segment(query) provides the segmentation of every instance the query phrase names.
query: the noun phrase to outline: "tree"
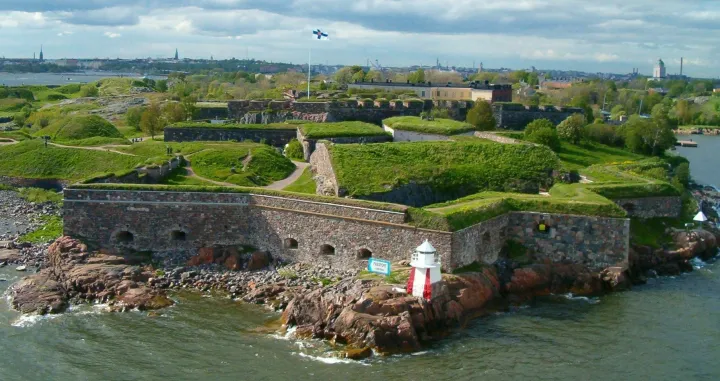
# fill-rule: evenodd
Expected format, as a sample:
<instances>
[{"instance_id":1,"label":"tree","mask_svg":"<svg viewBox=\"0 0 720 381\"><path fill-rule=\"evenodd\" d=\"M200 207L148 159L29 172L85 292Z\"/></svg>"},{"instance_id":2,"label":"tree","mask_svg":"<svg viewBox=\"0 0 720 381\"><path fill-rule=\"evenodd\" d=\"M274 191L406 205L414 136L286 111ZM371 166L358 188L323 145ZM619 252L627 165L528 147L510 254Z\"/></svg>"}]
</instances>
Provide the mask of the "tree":
<instances>
[{"instance_id":1,"label":"tree","mask_svg":"<svg viewBox=\"0 0 720 381\"><path fill-rule=\"evenodd\" d=\"M140 130L140 124L141 118L145 108L141 106L136 106L134 107L130 107L127 112L125 116L126 125L130 126L136 129L136 130Z\"/></svg>"},{"instance_id":2,"label":"tree","mask_svg":"<svg viewBox=\"0 0 720 381\"><path fill-rule=\"evenodd\" d=\"M675 170L675 174L674 178L681 184L685 187L687 187L690 181L690 172L689 163L683 162L677 166Z\"/></svg>"},{"instance_id":3,"label":"tree","mask_svg":"<svg viewBox=\"0 0 720 381\"><path fill-rule=\"evenodd\" d=\"M197 110L196 102L197 102L196 98L191 96L187 96L182 98L180 103L185 113L185 120L194 118Z\"/></svg>"},{"instance_id":4,"label":"tree","mask_svg":"<svg viewBox=\"0 0 720 381\"><path fill-rule=\"evenodd\" d=\"M365 74L364 81L367 82L375 81L376 82L382 82L383 78L383 76L381 72L376 70L370 70Z\"/></svg>"},{"instance_id":5,"label":"tree","mask_svg":"<svg viewBox=\"0 0 720 381\"><path fill-rule=\"evenodd\" d=\"M93 84L89 84L82 86L80 90L80 96L83 97L96 97L99 95L99 91L97 87Z\"/></svg>"},{"instance_id":6,"label":"tree","mask_svg":"<svg viewBox=\"0 0 720 381\"><path fill-rule=\"evenodd\" d=\"M682 99L676 102L675 109L675 113L677 118L678 124L682 125L686 125L692 122L692 113L689 102L686 100Z\"/></svg>"},{"instance_id":7,"label":"tree","mask_svg":"<svg viewBox=\"0 0 720 381\"><path fill-rule=\"evenodd\" d=\"M524 130L524 134L526 138L537 130L547 127L548 128L555 129L555 125L551 121L547 119L536 119L529 123Z\"/></svg>"},{"instance_id":8,"label":"tree","mask_svg":"<svg viewBox=\"0 0 720 381\"><path fill-rule=\"evenodd\" d=\"M660 156L668 149L673 146L676 140L672 130L666 126L662 126L651 119L643 118L634 114L623 127L626 147L633 152L648 155L653 155Z\"/></svg>"},{"instance_id":9,"label":"tree","mask_svg":"<svg viewBox=\"0 0 720 381\"><path fill-rule=\"evenodd\" d=\"M167 92L168 90L167 80L160 80L156 82L155 89L159 92Z\"/></svg>"},{"instance_id":10,"label":"tree","mask_svg":"<svg viewBox=\"0 0 720 381\"><path fill-rule=\"evenodd\" d=\"M621 116L625 116L626 112L623 106L621 105L615 105L611 110L611 119L614 120L619 120Z\"/></svg>"},{"instance_id":11,"label":"tree","mask_svg":"<svg viewBox=\"0 0 720 381\"><path fill-rule=\"evenodd\" d=\"M364 71L360 70L362 71L356 72L354 75L353 73L352 79L351 77L352 82L363 82L365 77L365 75Z\"/></svg>"},{"instance_id":12,"label":"tree","mask_svg":"<svg viewBox=\"0 0 720 381\"><path fill-rule=\"evenodd\" d=\"M142 131L154 138L154 136L160 132L164 129L164 121L161 114L160 106L156 103L152 103L142 114L140 124Z\"/></svg>"},{"instance_id":13,"label":"tree","mask_svg":"<svg viewBox=\"0 0 720 381\"><path fill-rule=\"evenodd\" d=\"M532 142L539 144L546 145L554 151L559 151L561 147L560 139L557 132L555 128L550 127L545 124L541 124L536 127L532 129L530 134L525 133L525 139Z\"/></svg>"},{"instance_id":14,"label":"tree","mask_svg":"<svg viewBox=\"0 0 720 381\"><path fill-rule=\"evenodd\" d=\"M425 71L421 68L419 69L418 69L414 72L408 75L408 80L412 83L420 83L425 82Z\"/></svg>"},{"instance_id":15,"label":"tree","mask_svg":"<svg viewBox=\"0 0 720 381\"><path fill-rule=\"evenodd\" d=\"M494 130L496 126L496 122L492 108L489 103L481 99L477 99L473 107L468 112L466 120L467 122L476 127L477 130L484 131Z\"/></svg>"},{"instance_id":16,"label":"tree","mask_svg":"<svg viewBox=\"0 0 720 381\"><path fill-rule=\"evenodd\" d=\"M578 114L574 114L562 122L557 126L557 131L558 135L561 139L566 140L574 144L579 144L583 136L583 129L587 123L584 115Z\"/></svg>"},{"instance_id":17,"label":"tree","mask_svg":"<svg viewBox=\"0 0 720 381\"><path fill-rule=\"evenodd\" d=\"M162 109L162 115L165 121L169 123L174 123L183 121L187 120L187 115L185 110L181 104L172 102L164 105Z\"/></svg>"}]
</instances>

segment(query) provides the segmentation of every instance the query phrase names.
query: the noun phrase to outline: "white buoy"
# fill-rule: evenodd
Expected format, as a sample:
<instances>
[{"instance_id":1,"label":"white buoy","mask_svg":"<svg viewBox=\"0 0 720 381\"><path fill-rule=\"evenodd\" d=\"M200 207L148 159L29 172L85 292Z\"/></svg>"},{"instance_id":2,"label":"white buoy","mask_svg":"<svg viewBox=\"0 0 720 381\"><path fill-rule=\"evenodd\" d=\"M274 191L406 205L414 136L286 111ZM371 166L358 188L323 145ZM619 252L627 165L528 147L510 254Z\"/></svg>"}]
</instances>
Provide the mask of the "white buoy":
<instances>
[{"instance_id":1,"label":"white buoy","mask_svg":"<svg viewBox=\"0 0 720 381\"><path fill-rule=\"evenodd\" d=\"M426 240L423 244L416 249L412 256L410 264L413 268L410 273L407 286L407 293L417 297L422 297L427 300L433 299L433 285L441 281L441 265L435 248Z\"/></svg>"}]
</instances>

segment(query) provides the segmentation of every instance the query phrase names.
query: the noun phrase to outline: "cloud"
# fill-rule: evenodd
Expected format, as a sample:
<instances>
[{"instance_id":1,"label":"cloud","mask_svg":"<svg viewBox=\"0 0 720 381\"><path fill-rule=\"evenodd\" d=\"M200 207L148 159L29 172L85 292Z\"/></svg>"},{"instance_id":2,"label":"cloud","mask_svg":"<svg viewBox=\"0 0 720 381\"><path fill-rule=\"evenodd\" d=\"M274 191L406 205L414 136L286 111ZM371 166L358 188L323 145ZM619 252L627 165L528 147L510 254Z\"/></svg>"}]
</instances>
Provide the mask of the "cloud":
<instances>
[{"instance_id":1,"label":"cloud","mask_svg":"<svg viewBox=\"0 0 720 381\"><path fill-rule=\"evenodd\" d=\"M0 0L0 39L8 42L9 53L24 54L23 45L51 44L77 55L165 56L170 46L186 51L184 56L214 56L219 58L245 55L247 50L260 59L305 62L310 42L307 33L319 27L333 36L329 43L312 45L313 54L318 60L349 64L377 58L388 65L431 64L437 57L457 65L470 66L473 61L484 61L486 67L527 67L531 65L595 71L629 72L634 66L650 74L653 61L662 56L670 66L681 57L689 57L687 63L703 75L717 76L720 49L715 47L720 34L720 11L715 0L609 0L591 3L585 0L342 0L62 0ZM112 47L106 44L107 38L119 39Z\"/></svg>"}]
</instances>

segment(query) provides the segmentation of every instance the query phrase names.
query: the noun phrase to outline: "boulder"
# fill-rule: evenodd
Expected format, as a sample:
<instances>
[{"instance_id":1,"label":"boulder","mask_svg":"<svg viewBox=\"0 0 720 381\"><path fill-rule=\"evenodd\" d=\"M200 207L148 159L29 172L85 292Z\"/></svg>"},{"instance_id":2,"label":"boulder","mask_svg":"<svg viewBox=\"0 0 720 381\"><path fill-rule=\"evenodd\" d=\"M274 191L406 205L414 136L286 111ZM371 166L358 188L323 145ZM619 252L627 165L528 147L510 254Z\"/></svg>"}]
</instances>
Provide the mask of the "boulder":
<instances>
[{"instance_id":1,"label":"boulder","mask_svg":"<svg viewBox=\"0 0 720 381\"><path fill-rule=\"evenodd\" d=\"M252 271L258 270L262 269L266 267L270 264L272 259L269 253L265 251L255 251L251 256L247 266L247 270Z\"/></svg>"},{"instance_id":2,"label":"boulder","mask_svg":"<svg viewBox=\"0 0 720 381\"><path fill-rule=\"evenodd\" d=\"M197 266L205 264L211 264L215 262L216 258L216 252L215 248L211 247L207 247L205 248L201 248L198 250L198 254L190 258L188 262L188 266Z\"/></svg>"}]
</instances>

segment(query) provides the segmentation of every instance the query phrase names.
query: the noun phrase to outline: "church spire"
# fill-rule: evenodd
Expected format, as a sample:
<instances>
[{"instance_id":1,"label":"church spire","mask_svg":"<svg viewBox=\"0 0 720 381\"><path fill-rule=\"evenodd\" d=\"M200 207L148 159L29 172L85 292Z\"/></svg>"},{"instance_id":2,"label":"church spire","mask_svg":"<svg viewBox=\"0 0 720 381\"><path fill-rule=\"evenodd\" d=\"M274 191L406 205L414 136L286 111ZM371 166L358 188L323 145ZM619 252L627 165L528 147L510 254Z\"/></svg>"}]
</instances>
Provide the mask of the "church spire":
<instances>
[{"instance_id":1,"label":"church spire","mask_svg":"<svg viewBox=\"0 0 720 381\"><path fill-rule=\"evenodd\" d=\"M39 55L39 61L42 62L44 60L43 47L41 43L41 47Z\"/></svg>"},{"instance_id":2,"label":"church spire","mask_svg":"<svg viewBox=\"0 0 720 381\"><path fill-rule=\"evenodd\" d=\"M174 60L178 60L179 58L178 49L176 48L174 59Z\"/></svg>"}]
</instances>

